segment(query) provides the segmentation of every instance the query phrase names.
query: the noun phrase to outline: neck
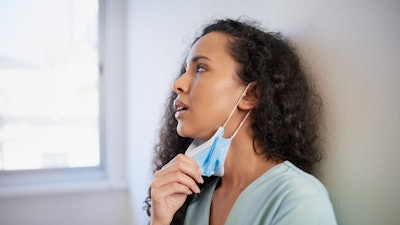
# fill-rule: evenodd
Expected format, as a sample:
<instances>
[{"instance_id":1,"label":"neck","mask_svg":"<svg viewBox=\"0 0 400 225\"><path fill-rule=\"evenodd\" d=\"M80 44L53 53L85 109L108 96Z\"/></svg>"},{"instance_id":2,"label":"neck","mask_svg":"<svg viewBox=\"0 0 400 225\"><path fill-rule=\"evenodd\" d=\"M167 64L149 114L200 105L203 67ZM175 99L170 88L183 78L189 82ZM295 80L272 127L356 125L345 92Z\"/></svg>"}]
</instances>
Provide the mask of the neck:
<instances>
[{"instance_id":1,"label":"neck","mask_svg":"<svg viewBox=\"0 0 400 225\"><path fill-rule=\"evenodd\" d=\"M225 163L224 171L224 175L221 180L221 188L239 189L243 190L250 184L268 170L278 163L267 160L264 156L257 154L253 144L253 136L250 125L245 124L236 136L232 141Z\"/></svg>"}]
</instances>

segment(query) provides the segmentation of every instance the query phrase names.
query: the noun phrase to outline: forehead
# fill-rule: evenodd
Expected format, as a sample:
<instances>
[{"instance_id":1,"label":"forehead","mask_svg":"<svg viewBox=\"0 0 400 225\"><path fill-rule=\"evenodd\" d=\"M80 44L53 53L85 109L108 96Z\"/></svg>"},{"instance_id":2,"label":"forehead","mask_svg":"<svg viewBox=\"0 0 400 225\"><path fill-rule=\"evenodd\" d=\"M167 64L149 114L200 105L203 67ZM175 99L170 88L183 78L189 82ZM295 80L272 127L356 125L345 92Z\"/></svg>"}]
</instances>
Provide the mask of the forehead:
<instances>
[{"instance_id":1,"label":"forehead","mask_svg":"<svg viewBox=\"0 0 400 225\"><path fill-rule=\"evenodd\" d=\"M228 54L227 47L229 40L229 36L225 34L218 32L212 32L205 35L195 42L190 51L186 62L190 62L191 59L197 56L204 56L214 61L215 60L220 60L227 57L231 58L232 57Z\"/></svg>"}]
</instances>

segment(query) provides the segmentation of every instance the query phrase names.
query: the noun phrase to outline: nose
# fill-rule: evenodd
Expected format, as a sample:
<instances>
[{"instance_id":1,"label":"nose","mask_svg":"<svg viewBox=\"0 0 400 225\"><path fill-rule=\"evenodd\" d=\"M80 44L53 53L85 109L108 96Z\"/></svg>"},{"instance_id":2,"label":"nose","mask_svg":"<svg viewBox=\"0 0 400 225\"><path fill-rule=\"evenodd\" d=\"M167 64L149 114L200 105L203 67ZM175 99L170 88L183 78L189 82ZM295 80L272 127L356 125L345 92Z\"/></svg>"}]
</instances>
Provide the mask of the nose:
<instances>
[{"instance_id":1,"label":"nose","mask_svg":"<svg viewBox=\"0 0 400 225\"><path fill-rule=\"evenodd\" d=\"M186 93L189 89L189 83L185 72L183 75L182 75L177 79L175 81L172 86L173 91L178 94Z\"/></svg>"}]
</instances>

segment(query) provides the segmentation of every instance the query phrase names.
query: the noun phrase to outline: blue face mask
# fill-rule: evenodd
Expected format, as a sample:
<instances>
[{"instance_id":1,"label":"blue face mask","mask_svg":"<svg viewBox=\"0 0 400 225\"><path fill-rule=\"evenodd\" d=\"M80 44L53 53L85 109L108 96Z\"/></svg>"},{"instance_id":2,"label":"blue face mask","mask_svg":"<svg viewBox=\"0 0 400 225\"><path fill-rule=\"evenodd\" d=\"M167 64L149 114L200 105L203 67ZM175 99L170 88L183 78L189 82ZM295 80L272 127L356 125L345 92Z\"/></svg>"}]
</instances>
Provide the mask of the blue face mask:
<instances>
[{"instance_id":1,"label":"blue face mask","mask_svg":"<svg viewBox=\"0 0 400 225\"><path fill-rule=\"evenodd\" d=\"M250 114L250 110L245 117L239 125L236 130L231 137L227 138L222 137L225 131L224 128L232 116L240 101L243 97L247 91L251 83L249 83L232 110L226 121L224 125L218 129L214 135L208 140L204 142L195 139L188 148L185 153L187 155L193 157L199 165L202 171L202 175L209 177L213 175L222 177L224 174L224 163L232 140L246 120Z\"/></svg>"}]
</instances>

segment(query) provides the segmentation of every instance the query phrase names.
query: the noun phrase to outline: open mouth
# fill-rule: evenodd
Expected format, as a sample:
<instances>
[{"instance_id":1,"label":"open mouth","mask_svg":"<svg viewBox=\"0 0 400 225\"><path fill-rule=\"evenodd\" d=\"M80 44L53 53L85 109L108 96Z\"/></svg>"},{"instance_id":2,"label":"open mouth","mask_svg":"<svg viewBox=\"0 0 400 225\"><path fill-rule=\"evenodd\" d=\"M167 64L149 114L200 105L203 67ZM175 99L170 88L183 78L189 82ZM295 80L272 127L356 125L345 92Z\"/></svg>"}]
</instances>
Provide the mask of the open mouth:
<instances>
[{"instance_id":1,"label":"open mouth","mask_svg":"<svg viewBox=\"0 0 400 225\"><path fill-rule=\"evenodd\" d=\"M182 112L183 113L186 112L189 108L188 106L179 100L176 100L174 103L174 105L176 110L175 117L177 118L183 116Z\"/></svg>"},{"instance_id":2,"label":"open mouth","mask_svg":"<svg viewBox=\"0 0 400 225\"><path fill-rule=\"evenodd\" d=\"M187 110L189 108L182 106L177 106L176 109L178 112L183 110Z\"/></svg>"}]
</instances>

